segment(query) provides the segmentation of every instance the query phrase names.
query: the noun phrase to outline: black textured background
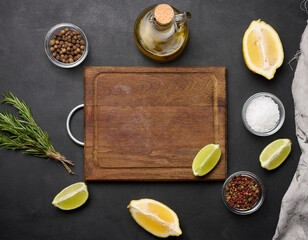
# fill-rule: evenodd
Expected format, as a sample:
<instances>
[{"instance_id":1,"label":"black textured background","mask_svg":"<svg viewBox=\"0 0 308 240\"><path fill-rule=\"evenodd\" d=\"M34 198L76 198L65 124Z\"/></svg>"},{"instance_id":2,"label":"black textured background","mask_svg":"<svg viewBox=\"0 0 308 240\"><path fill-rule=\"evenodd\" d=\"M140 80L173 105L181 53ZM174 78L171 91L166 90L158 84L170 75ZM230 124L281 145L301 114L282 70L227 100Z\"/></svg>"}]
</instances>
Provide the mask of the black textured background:
<instances>
[{"instance_id":1,"label":"black textured background","mask_svg":"<svg viewBox=\"0 0 308 240\"><path fill-rule=\"evenodd\" d=\"M135 0L127 1L115 0L75 1L48 0L44 1L0 0L0 92L11 91L24 100L32 107L33 114L41 127L48 132L56 149L75 162L75 176L70 176L59 163L24 155L20 152L0 150L0 239L143 239L156 239L137 225L131 217L126 207L132 199L137 199L146 197L158 200L168 205L178 214L183 234L180 239L190 240L207 239L226 239L230 240L249 239L269 239L273 236L278 219L281 200L288 187L296 168L300 154L295 134L293 104L291 90L293 73L287 63L298 50L301 34L305 28L307 15L299 8L300 0L258 0L224 0L166 1L182 11L190 11L192 15L189 40L186 51L178 60L167 64L158 64L144 57L135 45L133 37L133 24L140 11L150 5L162 2ZM63 188L78 181L83 181L83 148L70 141L65 128L66 117L72 108L83 102L83 66L227 66L228 116L228 174L241 170L250 170L263 179L266 189L266 197L263 206L255 213L249 216L239 216L232 213L223 205L221 198L222 182L181 183L88 183L90 197L87 203L75 211L65 212L53 207L51 203L55 195ZM279 34L284 47L285 59L283 65L277 72L274 79L270 81L249 71L245 65L242 55L242 38L251 21L260 18L273 26ZM87 35L90 46L90 52L84 63L73 69L62 69L52 64L44 52L43 41L48 29L61 22L70 22L80 27ZM252 135L245 129L241 119L241 110L246 98L259 91L268 91L278 96L282 101L286 109L286 121L281 130L272 136L263 138ZM260 167L258 157L263 148L272 141L284 137L290 138L293 143L293 149L287 161L276 170L269 172ZM79 111L74 117L72 125L74 134L82 140L83 134L83 112Z\"/></svg>"}]
</instances>

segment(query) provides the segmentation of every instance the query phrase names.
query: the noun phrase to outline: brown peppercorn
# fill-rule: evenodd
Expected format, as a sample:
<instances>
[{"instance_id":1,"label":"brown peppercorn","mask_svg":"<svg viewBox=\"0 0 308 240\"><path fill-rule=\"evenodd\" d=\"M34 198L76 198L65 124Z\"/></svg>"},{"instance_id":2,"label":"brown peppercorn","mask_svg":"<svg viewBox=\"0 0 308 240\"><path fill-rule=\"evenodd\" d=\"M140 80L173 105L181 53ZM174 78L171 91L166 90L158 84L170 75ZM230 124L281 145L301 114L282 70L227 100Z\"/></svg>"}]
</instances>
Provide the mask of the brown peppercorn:
<instances>
[{"instance_id":1,"label":"brown peppercorn","mask_svg":"<svg viewBox=\"0 0 308 240\"><path fill-rule=\"evenodd\" d=\"M50 40L49 44L52 46L55 45L56 40L55 42L55 40Z\"/></svg>"},{"instance_id":2,"label":"brown peppercorn","mask_svg":"<svg viewBox=\"0 0 308 240\"><path fill-rule=\"evenodd\" d=\"M80 58L84 52L85 48L85 42L82 38L82 36L79 32L71 30L67 27L60 31L55 34L54 34L53 38L49 41L50 46L50 50L54 57L58 60L63 62L64 63L72 63Z\"/></svg>"}]
</instances>

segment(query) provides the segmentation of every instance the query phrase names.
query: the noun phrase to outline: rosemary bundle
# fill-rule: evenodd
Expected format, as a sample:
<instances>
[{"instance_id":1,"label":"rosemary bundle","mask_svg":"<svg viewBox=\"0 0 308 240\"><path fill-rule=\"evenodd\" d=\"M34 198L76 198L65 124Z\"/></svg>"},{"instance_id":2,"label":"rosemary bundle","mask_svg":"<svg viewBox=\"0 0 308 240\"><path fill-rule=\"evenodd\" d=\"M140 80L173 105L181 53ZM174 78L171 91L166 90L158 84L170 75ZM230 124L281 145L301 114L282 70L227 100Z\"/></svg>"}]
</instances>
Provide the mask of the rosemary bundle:
<instances>
[{"instance_id":1,"label":"rosemary bundle","mask_svg":"<svg viewBox=\"0 0 308 240\"><path fill-rule=\"evenodd\" d=\"M74 174L68 165L75 165L72 161L68 160L58 152L54 148L49 138L48 134L39 127L35 121L33 117L30 109L24 101L20 101L15 95L8 91L1 103L13 105L18 111L19 118L15 116L10 112L4 111L0 114L0 147L15 150L24 150L24 153L32 155L43 158L51 158L61 162L66 169L69 173Z\"/></svg>"}]
</instances>

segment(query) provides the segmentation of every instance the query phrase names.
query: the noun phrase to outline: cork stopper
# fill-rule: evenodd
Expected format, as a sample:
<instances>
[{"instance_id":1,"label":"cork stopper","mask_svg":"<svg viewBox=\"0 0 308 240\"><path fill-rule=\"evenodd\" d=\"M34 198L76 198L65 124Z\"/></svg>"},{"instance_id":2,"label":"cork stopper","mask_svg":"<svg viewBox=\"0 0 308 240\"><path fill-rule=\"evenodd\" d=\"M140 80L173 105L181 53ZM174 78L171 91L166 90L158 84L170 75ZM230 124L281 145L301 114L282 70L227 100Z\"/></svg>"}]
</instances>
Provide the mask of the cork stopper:
<instances>
[{"instance_id":1,"label":"cork stopper","mask_svg":"<svg viewBox=\"0 0 308 240\"><path fill-rule=\"evenodd\" d=\"M157 22L162 25L165 25L171 22L174 16L174 12L172 7L170 5L166 4L158 4L154 10L154 16Z\"/></svg>"}]
</instances>

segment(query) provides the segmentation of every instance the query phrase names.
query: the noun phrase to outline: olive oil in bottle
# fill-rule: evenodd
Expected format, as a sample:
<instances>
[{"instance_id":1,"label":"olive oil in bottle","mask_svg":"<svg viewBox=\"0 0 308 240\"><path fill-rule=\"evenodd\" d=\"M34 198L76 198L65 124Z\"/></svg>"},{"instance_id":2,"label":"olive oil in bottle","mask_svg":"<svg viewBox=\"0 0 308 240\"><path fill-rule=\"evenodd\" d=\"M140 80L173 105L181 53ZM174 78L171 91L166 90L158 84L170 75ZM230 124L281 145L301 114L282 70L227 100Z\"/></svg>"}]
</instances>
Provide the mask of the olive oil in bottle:
<instances>
[{"instance_id":1,"label":"olive oil in bottle","mask_svg":"<svg viewBox=\"0 0 308 240\"><path fill-rule=\"evenodd\" d=\"M146 9L140 14L136 20L134 28L134 35L137 46L145 55L154 60L161 62L166 62L171 61L178 57L183 52L188 40L188 28L187 21L192 15L188 12L181 13L176 9L167 4L160 4L158 5L152 6Z\"/></svg>"}]
</instances>

